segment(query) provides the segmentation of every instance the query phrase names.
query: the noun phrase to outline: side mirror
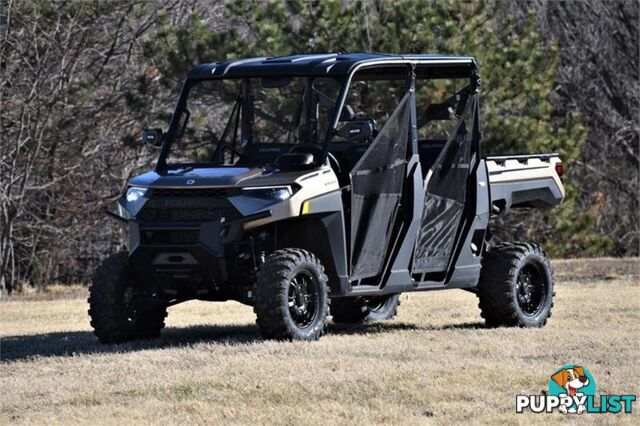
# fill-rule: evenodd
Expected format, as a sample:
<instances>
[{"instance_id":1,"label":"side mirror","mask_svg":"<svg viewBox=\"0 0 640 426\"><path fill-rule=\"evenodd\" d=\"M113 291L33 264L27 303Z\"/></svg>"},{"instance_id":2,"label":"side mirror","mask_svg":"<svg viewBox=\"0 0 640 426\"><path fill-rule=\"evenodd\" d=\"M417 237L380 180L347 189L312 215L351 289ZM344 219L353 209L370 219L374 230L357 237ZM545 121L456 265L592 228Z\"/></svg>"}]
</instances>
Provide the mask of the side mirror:
<instances>
[{"instance_id":1,"label":"side mirror","mask_svg":"<svg viewBox=\"0 0 640 426\"><path fill-rule=\"evenodd\" d=\"M150 129L146 129L143 131L142 142L143 144L150 145L156 147L160 147L163 142L163 133L162 129L158 128L154 128Z\"/></svg>"}]
</instances>

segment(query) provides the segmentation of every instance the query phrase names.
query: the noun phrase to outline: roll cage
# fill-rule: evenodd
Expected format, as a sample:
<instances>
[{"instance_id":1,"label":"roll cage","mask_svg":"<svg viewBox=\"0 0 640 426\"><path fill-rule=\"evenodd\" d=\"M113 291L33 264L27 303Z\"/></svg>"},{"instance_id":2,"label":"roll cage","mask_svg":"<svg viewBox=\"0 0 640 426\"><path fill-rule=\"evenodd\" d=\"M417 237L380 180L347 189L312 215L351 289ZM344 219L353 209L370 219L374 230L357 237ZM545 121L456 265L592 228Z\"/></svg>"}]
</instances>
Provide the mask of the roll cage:
<instances>
[{"instance_id":1,"label":"roll cage","mask_svg":"<svg viewBox=\"0 0 640 426\"><path fill-rule=\"evenodd\" d=\"M332 77L340 83L340 88L330 122L329 128L324 137L321 154L315 164L321 164L325 162L346 104L347 96L355 74L364 75L372 79L404 78L408 92L414 92L416 78L436 79L441 78L469 78L469 89L475 91L479 82L476 61L472 58L429 54L419 55L353 54L310 54L268 58L254 58L201 65L191 70L184 83L162 147L156 167L157 172L162 173L168 169L167 158L171 147L177 136L184 131L189 115L186 105L190 90L195 83L204 80L237 79L242 80L241 91L232 114L236 114L236 124L240 122L240 140L247 145L252 144L253 101L250 90L249 78L286 77L309 77L309 82L313 78ZM417 120L414 95L411 101L411 133L407 152L408 156L418 153L417 138ZM319 95L317 102L335 101ZM311 115L309 102L304 114ZM221 143L216 149L216 154L222 147ZM187 118L181 121L184 112ZM229 117L229 126L233 117Z\"/></svg>"}]
</instances>

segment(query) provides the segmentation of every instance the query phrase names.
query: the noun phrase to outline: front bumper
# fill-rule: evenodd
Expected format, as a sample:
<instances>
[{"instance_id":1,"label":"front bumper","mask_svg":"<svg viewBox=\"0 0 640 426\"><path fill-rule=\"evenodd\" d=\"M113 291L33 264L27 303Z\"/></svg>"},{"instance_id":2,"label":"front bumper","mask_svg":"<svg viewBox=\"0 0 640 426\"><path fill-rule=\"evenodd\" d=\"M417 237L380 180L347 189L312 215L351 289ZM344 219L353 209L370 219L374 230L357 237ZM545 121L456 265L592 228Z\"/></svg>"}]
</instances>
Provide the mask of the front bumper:
<instances>
[{"instance_id":1,"label":"front bumper","mask_svg":"<svg viewBox=\"0 0 640 426\"><path fill-rule=\"evenodd\" d=\"M242 238L244 222L271 215L268 211L254 215L245 216L228 223L217 221L199 223L171 222L153 222L129 221L130 251L130 263L137 275L151 292L171 298L212 298L223 300L234 298L234 289L229 288L229 264L233 259L235 244Z\"/></svg>"},{"instance_id":2,"label":"front bumper","mask_svg":"<svg viewBox=\"0 0 640 426\"><path fill-rule=\"evenodd\" d=\"M238 190L234 188L151 188L135 200L127 200L124 195L118 202L118 212L109 215L128 226L130 257L130 264L146 288L154 294L164 294L174 298L214 297L224 299L231 268L237 269L236 255L246 222L271 216L271 210L264 209L258 213L240 210L233 202Z\"/></svg>"},{"instance_id":3,"label":"front bumper","mask_svg":"<svg viewBox=\"0 0 640 426\"><path fill-rule=\"evenodd\" d=\"M169 223L160 224L129 222L130 244L130 263L145 285L155 292L170 296L197 296L219 291L220 286L228 280L227 264L225 260L225 247L238 239L242 231L241 222L224 226L218 222L208 222L197 225L173 224Z\"/></svg>"}]
</instances>

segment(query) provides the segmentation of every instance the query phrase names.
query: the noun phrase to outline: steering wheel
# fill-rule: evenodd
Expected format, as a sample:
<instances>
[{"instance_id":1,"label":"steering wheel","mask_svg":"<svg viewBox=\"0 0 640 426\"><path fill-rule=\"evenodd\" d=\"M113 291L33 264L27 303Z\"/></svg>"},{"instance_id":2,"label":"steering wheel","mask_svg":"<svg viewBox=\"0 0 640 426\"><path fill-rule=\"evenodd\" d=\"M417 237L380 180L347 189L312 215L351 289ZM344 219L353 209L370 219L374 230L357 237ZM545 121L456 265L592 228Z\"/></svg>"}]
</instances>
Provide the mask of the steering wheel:
<instances>
[{"instance_id":1,"label":"steering wheel","mask_svg":"<svg viewBox=\"0 0 640 426\"><path fill-rule=\"evenodd\" d=\"M314 157L314 161L321 156L323 151L323 147L319 145L315 144L301 144L293 147L288 151L291 153L300 152L304 152L311 153ZM331 166L336 174L341 173L340 165L338 161L332 153L326 152Z\"/></svg>"}]
</instances>

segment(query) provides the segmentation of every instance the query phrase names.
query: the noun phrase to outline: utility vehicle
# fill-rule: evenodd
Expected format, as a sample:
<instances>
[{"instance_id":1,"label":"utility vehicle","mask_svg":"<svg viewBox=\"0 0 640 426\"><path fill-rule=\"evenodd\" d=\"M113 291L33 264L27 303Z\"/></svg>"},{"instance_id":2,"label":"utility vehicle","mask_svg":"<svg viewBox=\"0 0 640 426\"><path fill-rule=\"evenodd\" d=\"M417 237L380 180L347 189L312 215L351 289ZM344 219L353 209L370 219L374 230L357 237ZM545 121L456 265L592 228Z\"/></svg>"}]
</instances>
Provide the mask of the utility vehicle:
<instances>
[{"instance_id":1,"label":"utility vehicle","mask_svg":"<svg viewBox=\"0 0 640 426\"><path fill-rule=\"evenodd\" d=\"M193 299L212 301L234 300L253 306L261 335L270 339L317 340L324 332L330 314L335 322L352 323L395 316L401 292L464 288L478 295L481 314L489 326L543 327L551 312L554 295L554 280L548 258L536 244L525 242L492 245L489 222L512 209L553 206L563 201L562 164L556 153L482 158L480 147L479 95L480 79L475 58L432 54L402 55L361 53L347 54L328 53L245 59L199 65L188 73L167 131L148 129L143 134L144 142L161 150L155 169L131 179L111 216L125 225L129 238L128 251L111 255L98 269L89 294L91 323L100 342L112 342L159 336L169 306Z\"/></svg>"}]
</instances>

